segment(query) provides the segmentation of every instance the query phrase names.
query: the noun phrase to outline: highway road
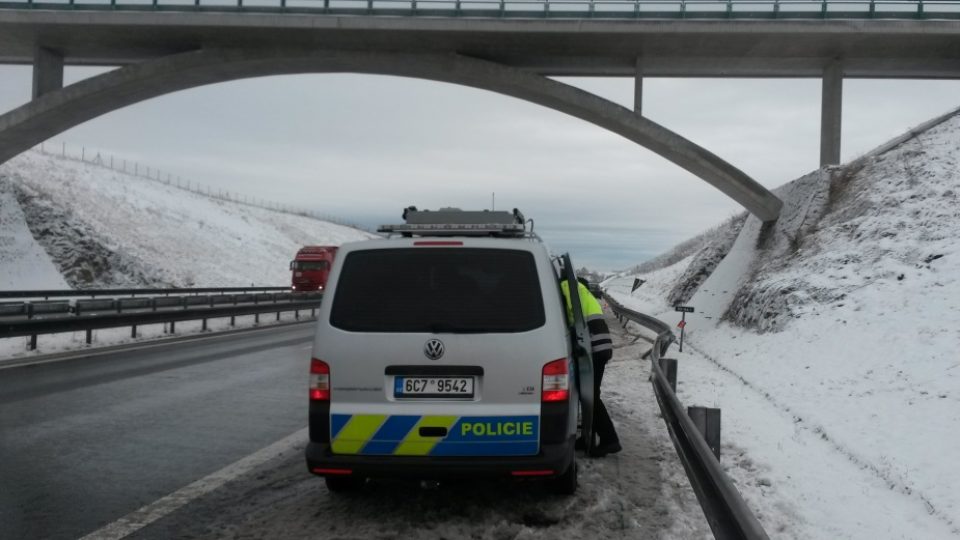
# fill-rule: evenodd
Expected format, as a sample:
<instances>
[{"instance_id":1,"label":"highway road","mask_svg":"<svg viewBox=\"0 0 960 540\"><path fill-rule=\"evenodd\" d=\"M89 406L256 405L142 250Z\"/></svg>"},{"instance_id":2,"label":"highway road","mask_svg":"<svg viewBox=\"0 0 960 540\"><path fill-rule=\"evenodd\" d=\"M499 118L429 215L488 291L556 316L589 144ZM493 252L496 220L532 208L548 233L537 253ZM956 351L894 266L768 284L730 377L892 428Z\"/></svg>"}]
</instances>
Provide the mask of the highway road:
<instances>
[{"instance_id":1,"label":"highway road","mask_svg":"<svg viewBox=\"0 0 960 540\"><path fill-rule=\"evenodd\" d=\"M36 538L78 538L303 428L306 424L307 376L313 325L309 323L155 346L73 360L0 370L0 537L5 539Z\"/></svg>"}]
</instances>

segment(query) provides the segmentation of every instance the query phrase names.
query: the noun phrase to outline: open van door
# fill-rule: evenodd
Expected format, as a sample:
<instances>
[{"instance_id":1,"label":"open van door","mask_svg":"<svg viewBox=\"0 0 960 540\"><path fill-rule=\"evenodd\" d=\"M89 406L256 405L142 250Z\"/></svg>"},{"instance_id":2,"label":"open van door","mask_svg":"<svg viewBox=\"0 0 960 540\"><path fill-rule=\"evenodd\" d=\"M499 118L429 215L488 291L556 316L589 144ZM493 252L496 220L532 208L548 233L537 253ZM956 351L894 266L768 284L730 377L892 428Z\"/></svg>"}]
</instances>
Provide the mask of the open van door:
<instances>
[{"instance_id":1,"label":"open van door","mask_svg":"<svg viewBox=\"0 0 960 540\"><path fill-rule=\"evenodd\" d=\"M563 265L563 279L567 282L570 302L573 319L573 325L571 329L572 347L576 368L578 391L581 409L581 432L586 445L587 456L591 454L594 446L593 426L594 394L593 363L590 345L591 341L586 321L584 317L578 290L578 282L569 255L565 253L562 257Z\"/></svg>"}]
</instances>

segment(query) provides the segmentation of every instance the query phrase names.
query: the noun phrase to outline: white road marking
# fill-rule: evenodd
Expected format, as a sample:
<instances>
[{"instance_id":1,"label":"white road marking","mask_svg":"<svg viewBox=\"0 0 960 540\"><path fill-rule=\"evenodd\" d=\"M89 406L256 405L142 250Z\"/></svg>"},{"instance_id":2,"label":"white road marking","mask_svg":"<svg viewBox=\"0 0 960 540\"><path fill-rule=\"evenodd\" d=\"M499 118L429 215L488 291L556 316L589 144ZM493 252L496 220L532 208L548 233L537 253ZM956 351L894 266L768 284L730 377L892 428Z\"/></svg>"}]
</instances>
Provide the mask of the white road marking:
<instances>
[{"instance_id":1,"label":"white road marking","mask_svg":"<svg viewBox=\"0 0 960 540\"><path fill-rule=\"evenodd\" d=\"M217 489L232 480L247 473L274 458L292 451L302 449L306 443L308 430L306 427L286 437L215 472L145 506L81 538L80 540L119 540L170 514L200 497Z\"/></svg>"}]
</instances>

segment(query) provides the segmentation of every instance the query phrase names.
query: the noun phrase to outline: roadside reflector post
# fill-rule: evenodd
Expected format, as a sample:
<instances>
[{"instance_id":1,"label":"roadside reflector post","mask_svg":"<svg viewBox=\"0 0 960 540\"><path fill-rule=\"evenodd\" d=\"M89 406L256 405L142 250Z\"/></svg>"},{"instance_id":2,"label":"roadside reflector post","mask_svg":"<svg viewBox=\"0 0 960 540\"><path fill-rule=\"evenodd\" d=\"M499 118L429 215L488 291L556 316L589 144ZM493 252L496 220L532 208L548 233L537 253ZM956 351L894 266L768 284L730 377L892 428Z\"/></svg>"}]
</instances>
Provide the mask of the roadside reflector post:
<instances>
[{"instance_id":1,"label":"roadside reflector post","mask_svg":"<svg viewBox=\"0 0 960 540\"><path fill-rule=\"evenodd\" d=\"M172 321L170 323L170 332L171 334L175 333L175 323L176 322Z\"/></svg>"},{"instance_id":2,"label":"roadside reflector post","mask_svg":"<svg viewBox=\"0 0 960 540\"><path fill-rule=\"evenodd\" d=\"M205 318L203 319L202 320L202 331L207 331L207 319Z\"/></svg>"},{"instance_id":3,"label":"roadside reflector post","mask_svg":"<svg viewBox=\"0 0 960 540\"><path fill-rule=\"evenodd\" d=\"M659 358L659 366L666 377L674 393L676 393L678 365L676 359L666 358Z\"/></svg>"},{"instance_id":4,"label":"roadside reflector post","mask_svg":"<svg viewBox=\"0 0 960 540\"><path fill-rule=\"evenodd\" d=\"M131 328L131 338L136 338L137 336L136 331L137 327L136 325L132 325Z\"/></svg>"},{"instance_id":5,"label":"roadside reflector post","mask_svg":"<svg viewBox=\"0 0 960 540\"><path fill-rule=\"evenodd\" d=\"M311 318L315 318L316 316L315 312L315 308L311 308Z\"/></svg>"},{"instance_id":6,"label":"roadside reflector post","mask_svg":"<svg viewBox=\"0 0 960 540\"><path fill-rule=\"evenodd\" d=\"M85 339L86 337L86 344L88 345L92 344L92 331L91 329L87 329Z\"/></svg>"},{"instance_id":7,"label":"roadside reflector post","mask_svg":"<svg viewBox=\"0 0 960 540\"><path fill-rule=\"evenodd\" d=\"M231 316L230 321L230 325L231 327L235 326L235 316Z\"/></svg>"},{"instance_id":8,"label":"roadside reflector post","mask_svg":"<svg viewBox=\"0 0 960 540\"><path fill-rule=\"evenodd\" d=\"M281 315L280 311L277 311L276 316L276 321L280 321L280 315Z\"/></svg>"},{"instance_id":9,"label":"roadside reflector post","mask_svg":"<svg viewBox=\"0 0 960 540\"><path fill-rule=\"evenodd\" d=\"M679 352L683 352L683 345L685 326L686 326L685 317L686 313L693 313L695 308L691 306L687 306L675 305L675 311L682 313L682 318L680 322L677 326L681 329L680 330Z\"/></svg>"},{"instance_id":10,"label":"roadside reflector post","mask_svg":"<svg viewBox=\"0 0 960 540\"><path fill-rule=\"evenodd\" d=\"M36 350L37 346L37 336L38 335L34 334L30 336L29 349L30 350Z\"/></svg>"},{"instance_id":11,"label":"roadside reflector post","mask_svg":"<svg viewBox=\"0 0 960 540\"><path fill-rule=\"evenodd\" d=\"M255 324L259 324L260 320L260 315L261 314L257 313L255 315Z\"/></svg>"},{"instance_id":12,"label":"roadside reflector post","mask_svg":"<svg viewBox=\"0 0 960 540\"><path fill-rule=\"evenodd\" d=\"M299 310L295 310L295 319L298 320L299 320Z\"/></svg>"},{"instance_id":13,"label":"roadside reflector post","mask_svg":"<svg viewBox=\"0 0 960 540\"><path fill-rule=\"evenodd\" d=\"M720 460L721 437L721 410L717 408L697 407L688 407L688 414L694 424L702 435L718 461Z\"/></svg>"}]
</instances>

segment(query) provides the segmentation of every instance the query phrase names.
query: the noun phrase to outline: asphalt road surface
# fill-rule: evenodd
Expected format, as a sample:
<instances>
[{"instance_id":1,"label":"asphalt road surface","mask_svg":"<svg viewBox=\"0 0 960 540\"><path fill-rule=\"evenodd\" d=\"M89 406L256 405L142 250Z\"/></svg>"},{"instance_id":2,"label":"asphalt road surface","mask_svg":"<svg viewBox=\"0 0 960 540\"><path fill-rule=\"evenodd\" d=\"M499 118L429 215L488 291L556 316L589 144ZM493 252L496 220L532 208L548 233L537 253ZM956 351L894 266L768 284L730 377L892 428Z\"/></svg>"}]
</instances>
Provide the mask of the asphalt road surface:
<instances>
[{"instance_id":1,"label":"asphalt road surface","mask_svg":"<svg viewBox=\"0 0 960 540\"><path fill-rule=\"evenodd\" d=\"M132 352L117 352L90 358L0 370L0 537L7 539L54 539L79 537L302 428L306 424L307 378L313 323L214 338L163 345Z\"/></svg>"}]
</instances>

